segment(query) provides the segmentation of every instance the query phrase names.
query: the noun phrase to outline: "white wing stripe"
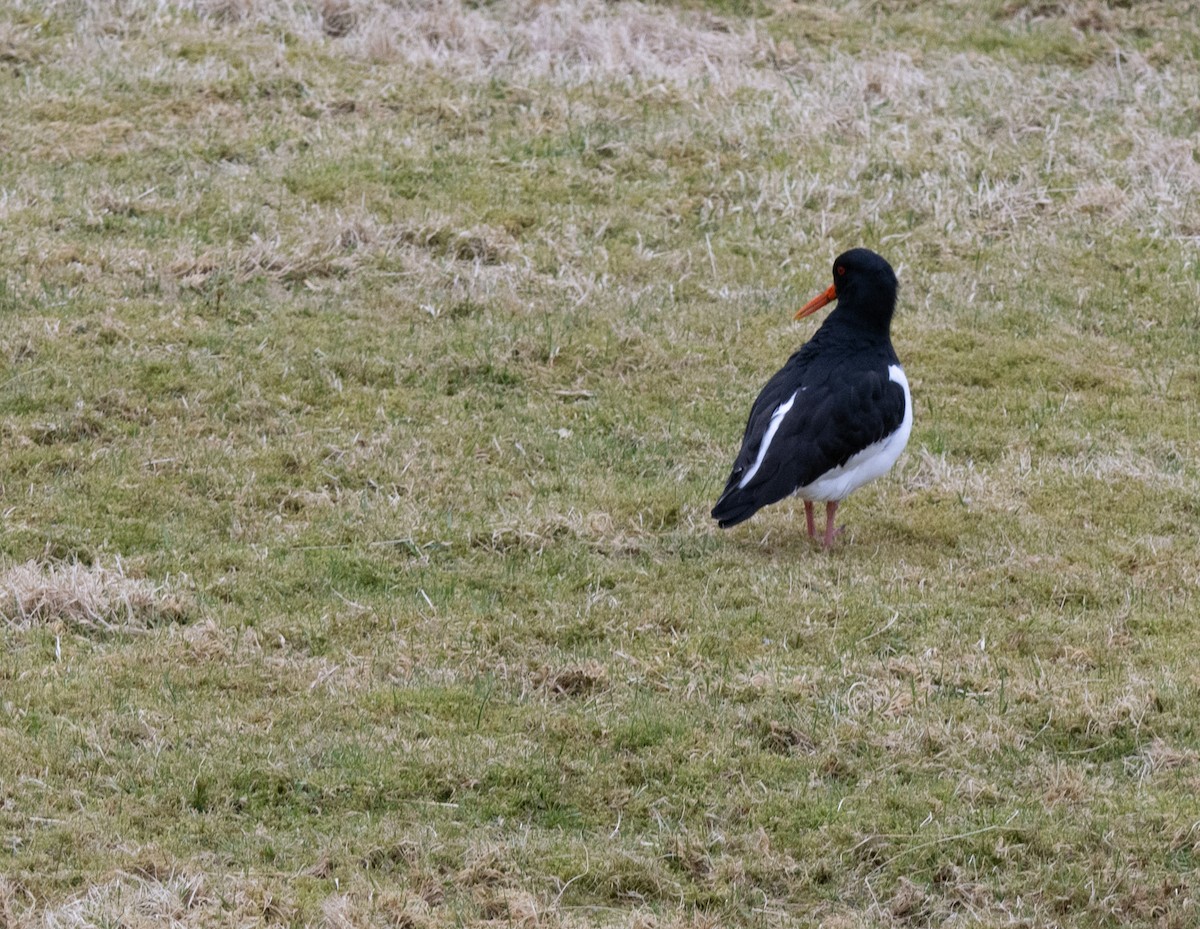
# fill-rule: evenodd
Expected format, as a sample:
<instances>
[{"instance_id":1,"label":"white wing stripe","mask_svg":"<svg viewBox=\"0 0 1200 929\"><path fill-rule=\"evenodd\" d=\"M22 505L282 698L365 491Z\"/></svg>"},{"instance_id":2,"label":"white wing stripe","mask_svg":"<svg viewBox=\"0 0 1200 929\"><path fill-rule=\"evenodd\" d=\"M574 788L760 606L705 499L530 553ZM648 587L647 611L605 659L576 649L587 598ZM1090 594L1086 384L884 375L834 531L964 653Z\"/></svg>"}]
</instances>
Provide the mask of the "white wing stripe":
<instances>
[{"instance_id":1,"label":"white wing stripe","mask_svg":"<svg viewBox=\"0 0 1200 929\"><path fill-rule=\"evenodd\" d=\"M792 407L798 392L794 392L788 400L775 409L771 416L770 422L761 442L755 461L739 483L737 489L744 489L753 478L764 460L770 445L783 419Z\"/></svg>"}]
</instances>

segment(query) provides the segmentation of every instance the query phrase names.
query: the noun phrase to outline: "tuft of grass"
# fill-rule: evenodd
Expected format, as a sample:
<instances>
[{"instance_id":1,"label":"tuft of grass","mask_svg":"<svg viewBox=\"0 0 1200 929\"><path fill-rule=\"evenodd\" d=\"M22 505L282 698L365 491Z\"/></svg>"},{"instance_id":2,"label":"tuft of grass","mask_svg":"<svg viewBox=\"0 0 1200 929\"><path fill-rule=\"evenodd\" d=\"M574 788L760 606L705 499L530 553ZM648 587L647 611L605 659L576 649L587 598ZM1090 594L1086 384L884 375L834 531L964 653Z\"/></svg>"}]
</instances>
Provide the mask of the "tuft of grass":
<instances>
[{"instance_id":1,"label":"tuft of grass","mask_svg":"<svg viewBox=\"0 0 1200 929\"><path fill-rule=\"evenodd\" d=\"M186 596L171 584L157 585L145 579L129 577L119 560L112 569L97 564L89 567L78 564L46 565L30 561L0 571L0 617L9 627L19 629L59 625L75 630L116 631L140 631L157 624L182 621L190 611Z\"/></svg>"}]
</instances>

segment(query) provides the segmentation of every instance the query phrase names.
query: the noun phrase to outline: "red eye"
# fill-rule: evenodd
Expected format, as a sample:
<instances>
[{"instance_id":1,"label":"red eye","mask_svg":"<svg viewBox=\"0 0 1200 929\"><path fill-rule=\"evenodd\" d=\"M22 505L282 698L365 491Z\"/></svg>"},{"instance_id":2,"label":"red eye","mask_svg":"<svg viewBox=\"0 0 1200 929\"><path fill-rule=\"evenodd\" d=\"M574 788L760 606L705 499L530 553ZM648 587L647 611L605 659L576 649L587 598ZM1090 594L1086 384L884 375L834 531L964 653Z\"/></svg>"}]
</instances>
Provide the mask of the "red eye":
<instances>
[{"instance_id":1,"label":"red eye","mask_svg":"<svg viewBox=\"0 0 1200 929\"><path fill-rule=\"evenodd\" d=\"M836 273L840 276L845 274L845 270L844 266L838 266L836 269Z\"/></svg>"}]
</instances>

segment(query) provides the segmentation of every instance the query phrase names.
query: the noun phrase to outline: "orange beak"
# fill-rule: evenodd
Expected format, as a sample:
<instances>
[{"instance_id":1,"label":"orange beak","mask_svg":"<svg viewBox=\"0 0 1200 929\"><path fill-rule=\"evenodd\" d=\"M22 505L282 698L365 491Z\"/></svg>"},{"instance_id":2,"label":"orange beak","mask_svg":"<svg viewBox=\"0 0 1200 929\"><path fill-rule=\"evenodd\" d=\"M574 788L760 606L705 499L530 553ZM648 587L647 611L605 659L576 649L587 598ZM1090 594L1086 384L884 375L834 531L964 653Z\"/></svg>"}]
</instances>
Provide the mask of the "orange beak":
<instances>
[{"instance_id":1,"label":"orange beak","mask_svg":"<svg viewBox=\"0 0 1200 929\"><path fill-rule=\"evenodd\" d=\"M811 300L807 303L796 313L794 318L798 320L810 315L831 302L837 300L837 293L836 284L830 286L827 290Z\"/></svg>"}]
</instances>

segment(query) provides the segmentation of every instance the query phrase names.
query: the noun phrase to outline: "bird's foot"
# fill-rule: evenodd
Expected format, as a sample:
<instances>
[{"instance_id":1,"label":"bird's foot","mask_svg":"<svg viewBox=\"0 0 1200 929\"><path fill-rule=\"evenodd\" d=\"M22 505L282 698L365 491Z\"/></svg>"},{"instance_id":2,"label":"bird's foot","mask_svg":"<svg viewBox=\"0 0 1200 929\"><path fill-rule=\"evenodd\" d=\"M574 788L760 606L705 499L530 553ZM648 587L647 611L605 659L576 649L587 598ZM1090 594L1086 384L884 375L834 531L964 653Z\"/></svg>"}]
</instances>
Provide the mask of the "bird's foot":
<instances>
[{"instance_id":1,"label":"bird's foot","mask_svg":"<svg viewBox=\"0 0 1200 929\"><path fill-rule=\"evenodd\" d=\"M845 527L838 526L831 532L827 531L821 539L822 549L827 550L832 548L834 542L845 532Z\"/></svg>"}]
</instances>

